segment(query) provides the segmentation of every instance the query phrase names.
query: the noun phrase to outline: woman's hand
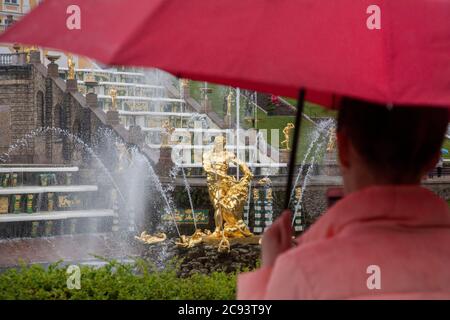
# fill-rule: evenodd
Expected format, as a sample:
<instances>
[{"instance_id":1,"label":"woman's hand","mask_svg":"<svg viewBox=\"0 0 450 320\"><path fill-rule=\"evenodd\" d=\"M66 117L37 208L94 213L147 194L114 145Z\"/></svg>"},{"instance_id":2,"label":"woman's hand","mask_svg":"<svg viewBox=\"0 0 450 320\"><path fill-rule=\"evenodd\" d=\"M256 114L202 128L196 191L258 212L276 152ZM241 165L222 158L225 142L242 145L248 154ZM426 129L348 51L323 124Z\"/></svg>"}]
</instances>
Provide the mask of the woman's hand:
<instances>
[{"instance_id":1,"label":"woman's hand","mask_svg":"<svg viewBox=\"0 0 450 320\"><path fill-rule=\"evenodd\" d=\"M273 266L278 256L291 248L293 243L292 240L293 230L291 220L292 212L289 210L285 210L282 214L272 225L264 234L262 240L262 266L266 266L269 267Z\"/></svg>"}]
</instances>

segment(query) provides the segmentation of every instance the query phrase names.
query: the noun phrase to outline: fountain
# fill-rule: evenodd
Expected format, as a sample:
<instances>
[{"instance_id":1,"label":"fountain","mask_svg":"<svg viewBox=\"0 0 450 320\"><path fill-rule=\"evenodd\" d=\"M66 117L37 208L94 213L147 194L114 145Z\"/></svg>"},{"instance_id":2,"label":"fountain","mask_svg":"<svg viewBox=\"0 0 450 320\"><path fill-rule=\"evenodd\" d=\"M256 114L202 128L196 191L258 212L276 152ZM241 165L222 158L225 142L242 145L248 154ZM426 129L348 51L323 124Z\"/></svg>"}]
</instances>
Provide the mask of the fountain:
<instances>
[{"instance_id":1,"label":"fountain","mask_svg":"<svg viewBox=\"0 0 450 320\"><path fill-rule=\"evenodd\" d=\"M0 213L0 219L28 219L31 223L28 233L36 241L44 240L52 243L66 234L79 242L78 237L88 239L82 247L84 253L102 253L102 247L122 245L121 251L111 250L108 257L139 255L154 261L161 269L172 256L186 257L181 274L187 275L194 270L236 270L256 262L259 252L259 235L270 226L280 209L278 202L283 191L286 163L278 160L277 134L271 134L273 141L266 141L264 130L252 133L231 129L249 126L245 124L232 123L232 114L239 122L240 116L248 125L255 95L242 95L248 105L241 116L239 109L239 90L221 87L213 90L208 84L199 86L205 101L197 104L190 95L195 84L152 70L145 72L75 68L73 59L68 59L68 68L58 68L55 57L49 55L52 78L62 74L67 84L78 85L79 93L73 92L69 99L83 102L79 94L86 95L87 107L81 111L95 116L82 128L61 116L50 117L45 98L36 115L41 113L43 128L36 129L11 145L0 158L3 163L15 161L15 166L8 179L2 179L10 189L22 182L15 155L28 148L37 154L45 153L48 145L53 144L53 152L41 157L46 163L30 158L24 170L42 170L42 179L28 172L28 185L35 178L39 193L27 193L19 197L16 188L7 203L0 197L0 212L8 210L7 214ZM297 231L303 231L303 215L308 206L305 201L315 184L314 165L321 158L319 149L325 144L323 135L331 126L319 123L311 137L311 145L301 164L292 198L296 216L294 226ZM225 104L222 117L215 113L216 93L223 94ZM284 131L285 137L284 146L289 150L289 137L292 124L288 123ZM63 247L77 247L66 237L62 241ZM83 132L85 128L97 132L86 139ZM13 242L26 241L21 234L15 233ZM73 194L85 196L89 201L79 201ZM67 191L65 197L58 199L62 189ZM75 109L69 116L78 116ZM77 205L82 206L80 210L72 209ZM225 146L224 135L230 143ZM70 260L76 256L64 256ZM142 132L142 139L136 138Z\"/></svg>"}]
</instances>

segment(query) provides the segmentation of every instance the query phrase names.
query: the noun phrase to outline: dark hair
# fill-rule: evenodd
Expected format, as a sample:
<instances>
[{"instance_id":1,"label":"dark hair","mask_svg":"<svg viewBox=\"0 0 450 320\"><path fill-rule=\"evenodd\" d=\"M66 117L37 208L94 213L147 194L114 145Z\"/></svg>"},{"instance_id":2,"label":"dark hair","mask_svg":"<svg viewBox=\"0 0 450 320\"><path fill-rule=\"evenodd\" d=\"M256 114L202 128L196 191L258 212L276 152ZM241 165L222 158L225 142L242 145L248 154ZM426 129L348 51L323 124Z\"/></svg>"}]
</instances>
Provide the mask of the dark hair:
<instances>
[{"instance_id":1,"label":"dark hair","mask_svg":"<svg viewBox=\"0 0 450 320\"><path fill-rule=\"evenodd\" d=\"M436 155L440 150L445 134L448 123L448 108L418 107L420 106L399 106L389 107L382 105L349 98L345 98L341 100L338 121L338 131L344 131L360 155L366 160L368 165L382 175L395 181L399 181L419 175Z\"/></svg>"}]
</instances>

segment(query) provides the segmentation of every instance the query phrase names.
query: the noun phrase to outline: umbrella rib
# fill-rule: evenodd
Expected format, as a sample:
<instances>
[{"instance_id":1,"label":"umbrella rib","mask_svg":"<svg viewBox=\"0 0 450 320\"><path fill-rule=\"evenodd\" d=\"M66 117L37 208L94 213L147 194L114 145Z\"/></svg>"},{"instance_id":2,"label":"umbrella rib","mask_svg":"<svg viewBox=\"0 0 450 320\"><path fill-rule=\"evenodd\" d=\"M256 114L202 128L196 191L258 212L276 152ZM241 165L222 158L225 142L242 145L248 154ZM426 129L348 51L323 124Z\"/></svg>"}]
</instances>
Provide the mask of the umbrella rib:
<instances>
[{"instance_id":1,"label":"umbrella rib","mask_svg":"<svg viewBox=\"0 0 450 320\"><path fill-rule=\"evenodd\" d=\"M288 177L286 191L285 196L284 209L288 209L289 204L290 200L292 186L292 182L295 169L296 156L298 148L299 139L301 126L301 122L304 105L305 97L305 89L300 89L298 99L297 106L297 110L294 131L292 150L291 151L288 172Z\"/></svg>"}]
</instances>

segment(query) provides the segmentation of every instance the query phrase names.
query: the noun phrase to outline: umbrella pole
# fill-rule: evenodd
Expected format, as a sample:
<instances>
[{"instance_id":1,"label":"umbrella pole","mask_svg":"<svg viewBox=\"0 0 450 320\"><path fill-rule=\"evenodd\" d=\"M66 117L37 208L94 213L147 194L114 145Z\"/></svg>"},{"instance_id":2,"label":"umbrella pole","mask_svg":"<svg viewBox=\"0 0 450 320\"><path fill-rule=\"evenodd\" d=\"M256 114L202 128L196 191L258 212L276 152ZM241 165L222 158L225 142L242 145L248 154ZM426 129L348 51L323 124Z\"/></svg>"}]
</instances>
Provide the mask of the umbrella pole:
<instances>
[{"instance_id":1,"label":"umbrella pole","mask_svg":"<svg viewBox=\"0 0 450 320\"><path fill-rule=\"evenodd\" d=\"M297 111L296 115L294 132L293 141L288 170L288 177L285 197L284 208L288 210L289 203L290 201L293 178L295 170L296 156L298 148L300 132L301 130L301 123L304 105L305 96L305 92L304 88L299 90L297 105Z\"/></svg>"}]
</instances>

